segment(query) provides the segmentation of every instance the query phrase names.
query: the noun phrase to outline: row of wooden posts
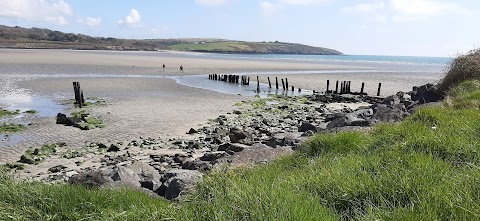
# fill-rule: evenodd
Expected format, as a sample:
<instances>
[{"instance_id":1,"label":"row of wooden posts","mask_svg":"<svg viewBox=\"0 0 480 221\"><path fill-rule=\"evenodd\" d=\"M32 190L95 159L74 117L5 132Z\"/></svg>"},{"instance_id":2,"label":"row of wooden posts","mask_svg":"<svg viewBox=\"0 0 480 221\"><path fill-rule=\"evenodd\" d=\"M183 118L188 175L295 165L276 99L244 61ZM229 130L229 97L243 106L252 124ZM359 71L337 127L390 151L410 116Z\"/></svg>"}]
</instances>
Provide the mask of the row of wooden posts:
<instances>
[{"instance_id":1,"label":"row of wooden posts","mask_svg":"<svg viewBox=\"0 0 480 221\"><path fill-rule=\"evenodd\" d=\"M80 86L80 83L78 82L73 82L74 91L75 97L75 104L77 104L81 109L84 106L85 102L84 98L83 91Z\"/></svg>"},{"instance_id":2,"label":"row of wooden posts","mask_svg":"<svg viewBox=\"0 0 480 221\"><path fill-rule=\"evenodd\" d=\"M210 80L222 81L226 82L235 83L239 84L239 79L241 79L240 84L245 85L250 85L250 77L245 76L233 75L228 75L210 74L209 77ZM289 90L288 80L287 78L283 79L282 77L281 81L283 90ZM260 85L259 76L257 76L257 92L260 92ZM275 77L275 83L276 89L279 89L279 84L278 77ZM272 83L271 85L270 77L267 77L269 86L269 88L272 88ZM294 91L296 87L292 86L291 85L291 90ZM301 92L301 88L298 88L298 92Z\"/></svg>"},{"instance_id":3,"label":"row of wooden posts","mask_svg":"<svg viewBox=\"0 0 480 221\"><path fill-rule=\"evenodd\" d=\"M368 95L364 91L365 82L362 83L360 92L351 92L351 81L336 81L335 91L329 90L330 84L330 80L327 80L327 85L325 93L346 94L353 94ZM239 79L241 79L240 84L245 85L250 85L250 77L245 76L233 75L228 75L210 74L209 77L210 80L223 81L233 83L239 83ZM288 80L287 78L283 79L282 77L281 81L283 90L289 90ZM257 76L257 92L260 92L260 85L259 76ZM275 77L275 86L278 91L279 85L278 77ZM377 96L380 96L381 87L381 83L379 83L377 92ZM271 85L270 77L267 77L269 88L272 88L272 83ZM291 90L294 91L294 86L291 86ZM301 88L298 88L298 92L301 92ZM315 89L313 92L316 93Z\"/></svg>"}]
</instances>

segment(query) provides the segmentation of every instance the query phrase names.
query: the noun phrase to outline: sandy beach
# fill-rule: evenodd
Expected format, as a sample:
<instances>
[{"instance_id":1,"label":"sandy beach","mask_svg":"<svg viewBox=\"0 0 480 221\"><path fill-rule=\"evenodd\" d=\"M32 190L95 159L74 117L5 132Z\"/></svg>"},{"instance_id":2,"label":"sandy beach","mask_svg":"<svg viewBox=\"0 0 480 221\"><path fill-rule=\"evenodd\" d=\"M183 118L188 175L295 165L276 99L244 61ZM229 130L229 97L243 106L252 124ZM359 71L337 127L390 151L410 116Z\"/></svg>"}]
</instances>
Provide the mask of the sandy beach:
<instances>
[{"instance_id":1,"label":"sandy beach","mask_svg":"<svg viewBox=\"0 0 480 221\"><path fill-rule=\"evenodd\" d=\"M0 163L17 161L28 147L60 142L64 142L71 147L78 147L90 142L125 142L142 137L165 138L174 137L185 137L189 128L205 124L211 119L234 110L234 103L251 98L244 96L220 93L200 88L190 87L178 84L168 76L204 75L215 73L248 73L253 79L256 73L282 71L312 71L308 74L280 74L279 78L288 78L290 86L321 91L325 89L327 79L331 80L330 89L334 87L334 80L353 80L352 88L360 88L361 81L366 83L365 91L374 94L380 81L383 85L382 95L392 94L401 90L408 91L414 86L438 80L440 76L420 76L413 74L409 76L395 76L382 73L353 73L349 74L327 73L314 73L315 71L336 70L370 70L369 66L342 65L301 61L256 60L207 57L195 54L155 52L70 51L66 50L0 50L0 75L4 82L10 89L26 91L27 95L47 97L57 100L73 98L72 81L80 81L86 97L98 97L106 100L107 105L88 108L91 114L104 120L108 127L86 131L82 131L76 128L55 124L55 117L35 117L25 131L9 136L4 136L0 143ZM267 83L266 77L271 75L260 75L260 82ZM178 66L185 66L184 73L180 73ZM162 63L167 65L166 71L161 70ZM73 111L66 107L65 113ZM5 102L1 106L9 106Z\"/></svg>"}]
</instances>

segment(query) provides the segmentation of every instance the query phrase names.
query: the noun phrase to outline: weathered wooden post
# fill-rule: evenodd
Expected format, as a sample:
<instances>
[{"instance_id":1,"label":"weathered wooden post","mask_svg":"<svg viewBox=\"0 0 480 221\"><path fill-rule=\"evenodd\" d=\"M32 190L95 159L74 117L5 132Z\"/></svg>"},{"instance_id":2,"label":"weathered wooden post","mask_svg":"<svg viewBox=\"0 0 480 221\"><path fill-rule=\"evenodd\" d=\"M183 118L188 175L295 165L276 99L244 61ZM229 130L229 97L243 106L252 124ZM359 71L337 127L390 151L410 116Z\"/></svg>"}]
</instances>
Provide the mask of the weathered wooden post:
<instances>
[{"instance_id":1,"label":"weathered wooden post","mask_svg":"<svg viewBox=\"0 0 480 221\"><path fill-rule=\"evenodd\" d=\"M78 104L79 107L82 108L85 102L83 95L83 91L81 89L79 82L73 82L74 92L75 99L75 103Z\"/></svg>"},{"instance_id":2,"label":"weathered wooden post","mask_svg":"<svg viewBox=\"0 0 480 221\"><path fill-rule=\"evenodd\" d=\"M291 89L293 93L294 91L294 86L291 86Z\"/></svg>"},{"instance_id":3,"label":"weathered wooden post","mask_svg":"<svg viewBox=\"0 0 480 221\"><path fill-rule=\"evenodd\" d=\"M340 84L340 94L343 94L344 88L344 82L343 80Z\"/></svg>"},{"instance_id":4,"label":"weathered wooden post","mask_svg":"<svg viewBox=\"0 0 480 221\"><path fill-rule=\"evenodd\" d=\"M249 85L250 79L250 77L248 77L247 81L247 85Z\"/></svg>"},{"instance_id":5,"label":"weathered wooden post","mask_svg":"<svg viewBox=\"0 0 480 221\"><path fill-rule=\"evenodd\" d=\"M377 94L377 96L380 96L381 87L381 83L379 83Z\"/></svg>"},{"instance_id":6,"label":"weathered wooden post","mask_svg":"<svg viewBox=\"0 0 480 221\"><path fill-rule=\"evenodd\" d=\"M288 90L288 78L285 78L285 82L286 90Z\"/></svg>"},{"instance_id":7,"label":"weathered wooden post","mask_svg":"<svg viewBox=\"0 0 480 221\"><path fill-rule=\"evenodd\" d=\"M298 88L298 92L301 92L301 88Z\"/></svg>"},{"instance_id":8,"label":"weathered wooden post","mask_svg":"<svg viewBox=\"0 0 480 221\"><path fill-rule=\"evenodd\" d=\"M364 92L364 82L362 82L361 90L360 93L363 94Z\"/></svg>"},{"instance_id":9,"label":"weathered wooden post","mask_svg":"<svg viewBox=\"0 0 480 221\"><path fill-rule=\"evenodd\" d=\"M276 88L278 91L279 88L278 77L275 77L276 81Z\"/></svg>"},{"instance_id":10,"label":"weathered wooden post","mask_svg":"<svg viewBox=\"0 0 480 221\"><path fill-rule=\"evenodd\" d=\"M283 90L285 90L285 85L283 77L282 80L281 78Z\"/></svg>"},{"instance_id":11,"label":"weathered wooden post","mask_svg":"<svg viewBox=\"0 0 480 221\"><path fill-rule=\"evenodd\" d=\"M261 92L260 91L260 87L259 76L257 76L257 93Z\"/></svg>"},{"instance_id":12,"label":"weathered wooden post","mask_svg":"<svg viewBox=\"0 0 480 221\"><path fill-rule=\"evenodd\" d=\"M348 81L348 93L351 93L351 81Z\"/></svg>"},{"instance_id":13,"label":"weathered wooden post","mask_svg":"<svg viewBox=\"0 0 480 221\"><path fill-rule=\"evenodd\" d=\"M239 82L239 77L237 74L235 77L235 83L238 84Z\"/></svg>"},{"instance_id":14,"label":"weathered wooden post","mask_svg":"<svg viewBox=\"0 0 480 221\"><path fill-rule=\"evenodd\" d=\"M335 93L338 94L339 81L337 79L336 84L336 88Z\"/></svg>"},{"instance_id":15,"label":"weathered wooden post","mask_svg":"<svg viewBox=\"0 0 480 221\"><path fill-rule=\"evenodd\" d=\"M269 77L267 77L269 86L270 89L271 87L271 82Z\"/></svg>"},{"instance_id":16,"label":"weathered wooden post","mask_svg":"<svg viewBox=\"0 0 480 221\"><path fill-rule=\"evenodd\" d=\"M329 80L327 80L327 82L326 93L330 92L329 91Z\"/></svg>"}]
</instances>

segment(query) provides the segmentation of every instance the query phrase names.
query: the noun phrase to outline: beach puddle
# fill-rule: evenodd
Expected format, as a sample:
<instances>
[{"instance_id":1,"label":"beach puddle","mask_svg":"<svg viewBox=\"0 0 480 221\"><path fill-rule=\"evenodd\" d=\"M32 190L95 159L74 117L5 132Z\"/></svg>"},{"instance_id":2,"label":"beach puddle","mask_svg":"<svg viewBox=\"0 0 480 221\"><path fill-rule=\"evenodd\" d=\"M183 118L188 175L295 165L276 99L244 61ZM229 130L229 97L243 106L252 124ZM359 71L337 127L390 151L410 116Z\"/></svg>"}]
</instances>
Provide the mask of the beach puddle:
<instances>
[{"instance_id":1,"label":"beach puddle","mask_svg":"<svg viewBox=\"0 0 480 221\"><path fill-rule=\"evenodd\" d=\"M254 96L267 97L270 95L285 95L292 96L307 95L312 94L312 90L303 90L299 93L297 88L293 91L291 90L287 90L271 88L266 84L260 84L260 92L257 93L257 82L253 81L250 81L250 85L244 85L226 82L220 81L211 80L205 75L194 75L190 76L181 76L167 77L175 80L179 84L187 86L215 91L220 93L241 95L244 96Z\"/></svg>"},{"instance_id":2,"label":"beach puddle","mask_svg":"<svg viewBox=\"0 0 480 221\"><path fill-rule=\"evenodd\" d=\"M24 112L33 111L35 112L30 113L40 117L51 117L55 116L60 112L64 110L64 107L56 102L52 98L37 96L33 96L27 93L11 93L4 96L0 97L0 103L4 104L6 109L12 111L19 110L20 114L15 117L17 118L21 118L28 114Z\"/></svg>"},{"instance_id":3,"label":"beach puddle","mask_svg":"<svg viewBox=\"0 0 480 221\"><path fill-rule=\"evenodd\" d=\"M5 134L0 134L0 147L3 147L14 146L21 142L21 141L25 140L25 138L29 135L23 135L9 134L11 135Z\"/></svg>"}]
</instances>

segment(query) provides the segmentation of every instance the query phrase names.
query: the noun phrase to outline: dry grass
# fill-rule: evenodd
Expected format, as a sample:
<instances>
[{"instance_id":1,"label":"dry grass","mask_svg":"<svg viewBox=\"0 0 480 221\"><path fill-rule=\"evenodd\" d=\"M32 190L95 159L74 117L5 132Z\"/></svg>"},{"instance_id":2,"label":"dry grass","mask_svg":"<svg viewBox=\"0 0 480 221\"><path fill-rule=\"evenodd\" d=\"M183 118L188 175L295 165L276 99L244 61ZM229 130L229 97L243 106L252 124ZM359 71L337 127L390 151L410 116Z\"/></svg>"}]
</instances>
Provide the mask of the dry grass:
<instances>
[{"instance_id":1,"label":"dry grass","mask_svg":"<svg viewBox=\"0 0 480 221\"><path fill-rule=\"evenodd\" d=\"M446 75L440 84L440 90L445 92L454 86L464 81L469 80L480 80L480 49L475 49L464 55L458 57L451 62L448 71Z\"/></svg>"}]
</instances>

